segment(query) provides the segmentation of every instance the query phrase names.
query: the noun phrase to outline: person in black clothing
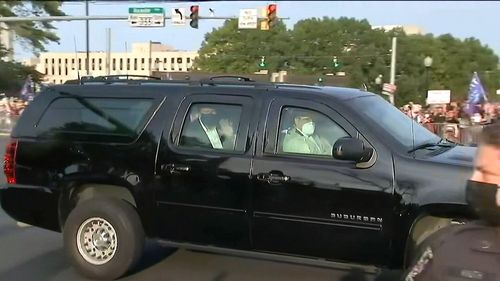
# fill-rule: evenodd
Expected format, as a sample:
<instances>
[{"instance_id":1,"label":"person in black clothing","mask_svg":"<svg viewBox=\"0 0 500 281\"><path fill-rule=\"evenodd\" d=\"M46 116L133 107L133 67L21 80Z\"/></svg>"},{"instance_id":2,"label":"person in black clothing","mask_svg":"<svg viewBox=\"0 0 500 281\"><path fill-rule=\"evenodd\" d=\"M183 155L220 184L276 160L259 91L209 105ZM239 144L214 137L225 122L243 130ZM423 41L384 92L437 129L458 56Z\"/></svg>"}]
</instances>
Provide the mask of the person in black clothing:
<instances>
[{"instance_id":1,"label":"person in black clothing","mask_svg":"<svg viewBox=\"0 0 500 281\"><path fill-rule=\"evenodd\" d=\"M444 123L446 119L446 118L444 114L443 109L442 107L438 107L436 112L435 113L433 117L434 122L437 123Z\"/></svg>"},{"instance_id":2,"label":"person in black clothing","mask_svg":"<svg viewBox=\"0 0 500 281\"><path fill-rule=\"evenodd\" d=\"M500 280L500 125L496 124L488 126L483 129L473 174L466 186L466 195L467 201L480 219L461 225L454 225L444 228L432 235L421 245L414 263L404 277L404 281L491 280Z\"/></svg>"}]
</instances>

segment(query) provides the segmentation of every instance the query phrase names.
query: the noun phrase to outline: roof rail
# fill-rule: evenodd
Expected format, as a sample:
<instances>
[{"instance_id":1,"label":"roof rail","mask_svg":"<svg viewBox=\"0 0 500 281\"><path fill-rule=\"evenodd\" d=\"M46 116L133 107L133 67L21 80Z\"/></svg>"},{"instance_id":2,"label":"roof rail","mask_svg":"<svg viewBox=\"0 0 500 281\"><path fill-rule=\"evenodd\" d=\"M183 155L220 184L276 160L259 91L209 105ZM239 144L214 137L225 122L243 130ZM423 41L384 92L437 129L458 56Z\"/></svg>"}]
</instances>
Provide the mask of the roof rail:
<instances>
[{"instance_id":1,"label":"roof rail","mask_svg":"<svg viewBox=\"0 0 500 281\"><path fill-rule=\"evenodd\" d=\"M218 76L213 76L208 79L210 80L221 79L225 79L230 78L237 79L237 81L253 82L257 82L256 81L251 79L247 77L231 75L220 75Z\"/></svg>"},{"instance_id":2,"label":"roof rail","mask_svg":"<svg viewBox=\"0 0 500 281\"><path fill-rule=\"evenodd\" d=\"M275 84L276 88L291 88L308 89L321 89L321 87L309 85L293 84L279 83L281 84Z\"/></svg>"},{"instance_id":3,"label":"roof rail","mask_svg":"<svg viewBox=\"0 0 500 281\"><path fill-rule=\"evenodd\" d=\"M207 79L201 79L198 81L192 81L195 82L191 85L201 85L199 86L207 85L214 86L221 85L219 86L228 85L240 86L263 87L275 87L275 84L270 82L258 82L247 77L239 76L225 75L220 76L214 76ZM221 81L215 81L218 79L225 79ZM234 80L227 80L232 79Z\"/></svg>"},{"instance_id":4,"label":"roof rail","mask_svg":"<svg viewBox=\"0 0 500 281\"><path fill-rule=\"evenodd\" d=\"M116 84L114 83L124 84L187 84L191 86L202 86L206 85L211 86L240 86L264 88L277 88L277 84L270 82L258 82L247 77L228 75L215 76L198 80L163 80L157 77L142 75L109 75L105 76L100 76L94 77L90 76L82 77L81 80L69 80L64 84L79 84L83 85L96 84ZM140 79L129 79L131 78L142 78Z\"/></svg>"},{"instance_id":5,"label":"roof rail","mask_svg":"<svg viewBox=\"0 0 500 281\"><path fill-rule=\"evenodd\" d=\"M127 75L109 75L93 77L92 76L85 79L84 78L86 77L82 77L82 80L86 80L86 81L90 80L99 81L106 81L110 80L114 81L119 80L133 80L129 78L141 78L145 80L161 80L161 78L153 76L141 75L131 75L125 74Z\"/></svg>"}]
</instances>

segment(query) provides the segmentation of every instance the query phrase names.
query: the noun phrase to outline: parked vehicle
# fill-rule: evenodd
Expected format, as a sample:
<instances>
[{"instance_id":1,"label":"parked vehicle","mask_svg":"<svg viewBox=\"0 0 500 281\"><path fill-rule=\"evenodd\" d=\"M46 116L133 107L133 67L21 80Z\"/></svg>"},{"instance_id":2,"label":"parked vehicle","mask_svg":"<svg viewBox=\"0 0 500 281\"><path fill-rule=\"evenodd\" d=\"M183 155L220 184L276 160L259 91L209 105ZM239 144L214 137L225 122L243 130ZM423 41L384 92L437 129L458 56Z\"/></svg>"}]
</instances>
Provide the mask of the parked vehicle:
<instances>
[{"instance_id":1,"label":"parked vehicle","mask_svg":"<svg viewBox=\"0 0 500 281\"><path fill-rule=\"evenodd\" d=\"M2 208L15 220L63 233L65 248L76 268L87 277L108 279L120 277L133 267L141 255L145 237L155 238L167 244L185 248L277 258L308 263L354 263L371 267L401 268L417 244L444 225L470 219L472 214L465 201L465 183L471 171L475 148L448 143L413 121L378 95L354 89L265 83L258 83L245 78L215 77L201 81L109 80L88 80L80 84L47 87L25 110L12 133L5 157L6 186L0 190Z\"/></svg>"}]
</instances>

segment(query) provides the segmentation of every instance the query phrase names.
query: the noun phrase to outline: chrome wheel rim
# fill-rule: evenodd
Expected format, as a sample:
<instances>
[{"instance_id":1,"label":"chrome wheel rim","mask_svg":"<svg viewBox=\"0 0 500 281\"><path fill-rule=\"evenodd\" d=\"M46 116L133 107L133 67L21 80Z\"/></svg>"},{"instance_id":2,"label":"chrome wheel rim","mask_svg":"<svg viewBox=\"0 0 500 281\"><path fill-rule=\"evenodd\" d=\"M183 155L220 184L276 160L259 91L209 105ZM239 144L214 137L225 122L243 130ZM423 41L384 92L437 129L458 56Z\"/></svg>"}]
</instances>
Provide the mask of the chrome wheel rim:
<instances>
[{"instance_id":1,"label":"chrome wheel rim","mask_svg":"<svg viewBox=\"0 0 500 281\"><path fill-rule=\"evenodd\" d=\"M80 226L77 233L77 247L80 254L87 262L96 265L101 265L110 261L116 252L117 246L117 238L116 231L110 223L104 219L99 217L92 217L83 222Z\"/></svg>"}]
</instances>

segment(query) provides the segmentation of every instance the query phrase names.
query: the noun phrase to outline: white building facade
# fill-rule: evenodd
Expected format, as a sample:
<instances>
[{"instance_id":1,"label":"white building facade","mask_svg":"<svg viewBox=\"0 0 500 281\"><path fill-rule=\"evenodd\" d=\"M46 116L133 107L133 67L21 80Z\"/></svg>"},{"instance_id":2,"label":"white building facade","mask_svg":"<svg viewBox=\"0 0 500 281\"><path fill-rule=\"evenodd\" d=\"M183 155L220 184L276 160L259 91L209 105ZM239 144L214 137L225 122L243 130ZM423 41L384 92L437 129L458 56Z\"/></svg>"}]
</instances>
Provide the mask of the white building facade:
<instances>
[{"instance_id":1,"label":"white building facade","mask_svg":"<svg viewBox=\"0 0 500 281\"><path fill-rule=\"evenodd\" d=\"M386 25L382 26L372 26L372 29L382 29L386 31L389 31L397 28L401 28L407 35L425 35L426 31L422 28L418 26L414 25Z\"/></svg>"},{"instance_id":2,"label":"white building facade","mask_svg":"<svg viewBox=\"0 0 500 281\"><path fill-rule=\"evenodd\" d=\"M88 75L94 76L111 75L151 75L153 71L172 72L187 72L191 70L193 65L194 59L198 56L197 52L187 51L178 51L169 46L156 42L149 42L145 43L136 43L132 44L132 52L89 52L89 68ZM86 52L68 53L51 52L41 53L38 58L24 61L25 65L34 65L38 71L46 76L44 78L46 83L62 84L66 81L87 75L86 66Z\"/></svg>"},{"instance_id":3,"label":"white building facade","mask_svg":"<svg viewBox=\"0 0 500 281\"><path fill-rule=\"evenodd\" d=\"M14 51L13 47L14 39L14 32L8 29L8 28L4 23L0 23L0 43L4 49L9 52L8 53L6 57L0 58L6 61L12 61L14 56Z\"/></svg>"}]
</instances>

